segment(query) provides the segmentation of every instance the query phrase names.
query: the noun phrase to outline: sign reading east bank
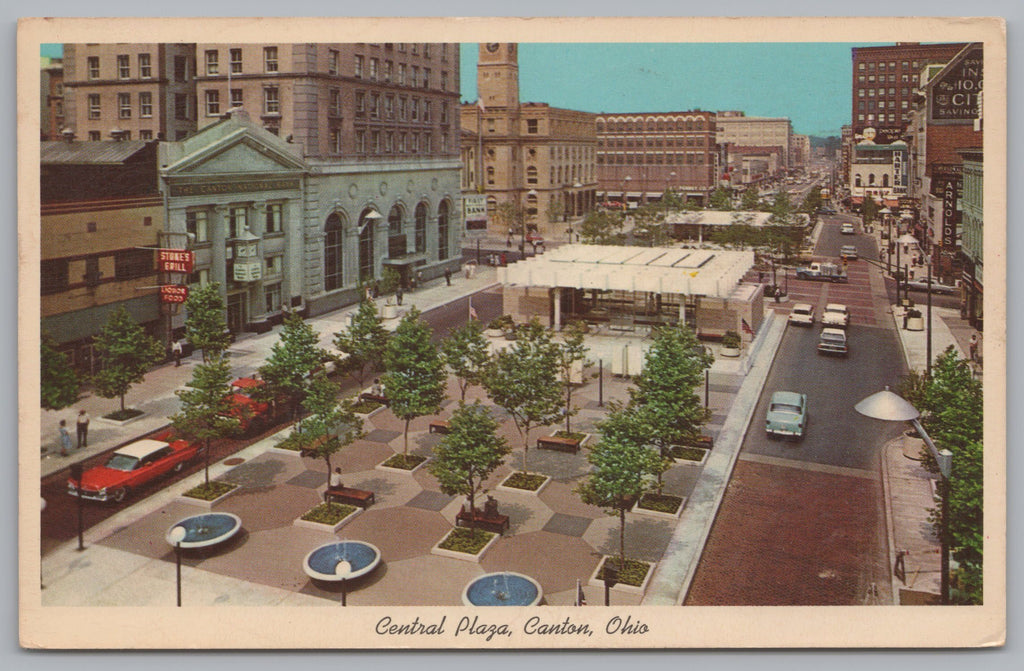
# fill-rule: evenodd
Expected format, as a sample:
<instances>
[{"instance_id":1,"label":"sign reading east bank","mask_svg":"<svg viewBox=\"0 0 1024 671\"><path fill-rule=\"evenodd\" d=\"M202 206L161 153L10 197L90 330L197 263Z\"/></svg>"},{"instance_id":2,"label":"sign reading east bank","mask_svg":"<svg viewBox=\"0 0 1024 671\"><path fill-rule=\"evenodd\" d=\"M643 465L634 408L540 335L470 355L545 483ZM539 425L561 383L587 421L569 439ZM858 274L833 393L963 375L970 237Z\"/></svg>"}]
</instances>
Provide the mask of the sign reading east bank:
<instances>
[{"instance_id":1,"label":"sign reading east bank","mask_svg":"<svg viewBox=\"0 0 1024 671\"><path fill-rule=\"evenodd\" d=\"M222 182L170 184L170 196L192 196L213 195L282 190L296 190L300 188L300 179L278 179L274 180L260 180L233 182Z\"/></svg>"},{"instance_id":2,"label":"sign reading east bank","mask_svg":"<svg viewBox=\"0 0 1024 671\"><path fill-rule=\"evenodd\" d=\"M947 69L930 85L929 122L971 122L979 116L979 94L983 87L983 50L980 45L969 51L959 63Z\"/></svg>"}]
</instances>

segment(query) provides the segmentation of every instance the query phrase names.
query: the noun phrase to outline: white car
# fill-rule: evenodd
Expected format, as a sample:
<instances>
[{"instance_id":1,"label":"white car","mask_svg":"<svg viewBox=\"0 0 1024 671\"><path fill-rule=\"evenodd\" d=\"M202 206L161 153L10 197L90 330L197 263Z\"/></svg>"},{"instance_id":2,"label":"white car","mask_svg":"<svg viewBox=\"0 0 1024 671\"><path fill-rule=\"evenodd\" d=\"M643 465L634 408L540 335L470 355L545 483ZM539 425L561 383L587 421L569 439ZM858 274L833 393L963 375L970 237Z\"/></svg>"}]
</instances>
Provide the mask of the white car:
<instances>
[{"instance_id":1,"label":"white car","mask_svg":"<svg viewBox=\"0 0 1024 671\"><path fill-rule=\"evenodd\" d=\"M841 225L841 234L847 235L851 235L855 234L854 224L846 222Z\"/></svg>"},{"instance_id":2,"label":"white car","mask_svg":"<svg viewBox=\"0 0 1024 671\"><path fill-rule=\"evenodd\" d=\"M812 305L804 303L798 303L793 306L788 318L788 323L795 325L805 325L809 326L814 324L814 309Z\"/></svg>"},{"instance_id":3,"label":"white car","mask_svg":"<svg viewBox=\"0 0 1024 671\"><path fill-rule=\"evenodd\" d=\"M830 327L846 328L849 325L850 317L847 307L842 304L826 304L822 318L822 325Z\"/></svg>"},{"instance_id":4,"label":"white car","mask_svg":"<svg viewBox=\"0 0 1024 671\"><path fill-rule=\"evenodd\" d=\"M848 349L846 333L842 329L834 328L824 328L821 332L817 351L822 354L831 354L843 356L847 355Z\"/></svg>"}]
</instances>

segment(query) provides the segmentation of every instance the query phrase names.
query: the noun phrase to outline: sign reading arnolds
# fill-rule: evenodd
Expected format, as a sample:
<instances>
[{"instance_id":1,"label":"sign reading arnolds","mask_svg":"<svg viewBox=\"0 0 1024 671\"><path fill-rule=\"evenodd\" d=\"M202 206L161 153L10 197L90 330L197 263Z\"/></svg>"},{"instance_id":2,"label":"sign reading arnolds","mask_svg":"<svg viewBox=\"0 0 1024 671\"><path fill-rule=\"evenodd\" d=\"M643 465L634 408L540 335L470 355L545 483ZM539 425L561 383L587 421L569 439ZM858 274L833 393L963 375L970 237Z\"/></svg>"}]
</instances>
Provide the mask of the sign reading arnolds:
<instances>
[{"instance_id":1,"label":"sign reading arnolds","mask_svg":"<svg viewBox=\"0 0 1024 671\"><path fill-rule=\"evenodd\" d=\"M951 248L956 246L956 233L960 220L960 212L957 206L963 183L963 164L934 164L931 168L931 194L942 199L942 247Z\"/></svg>"},{"instance_id":2,"label":"sign reading arnolds","mask_svg":"<svg viewBox=\"0 0 1024 671\"><path fill-rule=\"evenodd\" d=\"M194 252L187 250L165 249L158 249L158 262L159 272L176 273L191 273L194 265Z\"/></svg>"},{"instance_id":3,"label":"sign reading arnolds","mask_svg":"<svg viewBox=\"0 0 1024 671\"><path fill-rule=\"evenodd\" d=\"M300 179L278 179L274 180L258 180L239 182L224 182L185 184L171 184L170 189L170 196L189 196L212 195L240 193L260 191L281 190L297 190L300 186Z\"/></svg>"},{"instance_id":4,"label":"sign reading arnolds","mask_svg":"<svg viewBox=\"0 0 1024 671\"><path fill-rule=\"evenodd\" d=\"M930 85L929 122L955 121L971 122L979 116L979 94L983 87L983 50L981 46L976 46L969 51L961 61L946 71Z\"/></svg>"}]
</instances>

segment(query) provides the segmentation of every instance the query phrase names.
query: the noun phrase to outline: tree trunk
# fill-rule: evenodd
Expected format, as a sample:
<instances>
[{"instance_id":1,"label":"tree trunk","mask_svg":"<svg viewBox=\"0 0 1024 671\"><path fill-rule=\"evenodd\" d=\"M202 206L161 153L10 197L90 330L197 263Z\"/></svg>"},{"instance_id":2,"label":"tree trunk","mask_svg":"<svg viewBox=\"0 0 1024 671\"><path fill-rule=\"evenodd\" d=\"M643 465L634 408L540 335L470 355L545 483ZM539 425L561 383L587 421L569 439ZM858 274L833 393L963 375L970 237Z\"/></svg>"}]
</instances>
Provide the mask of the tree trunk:
<instances>
[{"instance_id":1,"label":"tree trunk","mask_svg":"<svg viewBox=\"0 0 1024 671\"><path fill-rule=\"evenodd\" d=\"M620 554L619 561L620 581L621 579L621 575L624 570L625 562L625 507L623 504L620 508Z\"/></svg>"},{"instance_id":2,"label":"tree trunk","mask_svg":"<svg viewBox=\"0 0 1024 671\"><path fill-rule=\"evenodd\" d=\"M408 457L408 433L409 429L410 419L406 419L404 427L404 443L403 452L404 456Z\"/></svg>"},{"instance_id":3,"label":"tree trunk","mask_svg":"<svg viewBox=\"0 0 1024 671\"><path fill-rule=\"evenodd\" d=\"M571 427L570 423L571 419L571 388L567 385L566 402L566 433L571 435ZM566 374L566 378L569 379L571 372Z\"/></svg>"},{"instance_id":4,"label":"tree trunk","mask_svg":"<svg viewBox=\"0 0 1024 671\"><path fill-rule=\"evenodd\" d=\"M125 410L125 394L121 394L119 398L120 400L120 409L123 414Z\"/></svg>"},{"instance_id":5,"label":"tree trunk","mask_svg":"<svg viewBox=\"0 0 1024 671\"><path fill-rule=\"evenodd\" d=\"M529 446L529 425L527 424L523 432L524 438L523 467L523 473L528 475L528 470L527 457Z\"/></svg>"},{"instance_id":6,"label":"tree trunk","mask_svg":"<svg viewBox=\"0 0 1024 671\"><path fill-rule=\"evenodd\" d=\"M209 472L210 450L210 439L205 439L204 444L205 459L204 460L205 484L208 488L210 482L209 479Z\"/></svg>"}]
</instances>

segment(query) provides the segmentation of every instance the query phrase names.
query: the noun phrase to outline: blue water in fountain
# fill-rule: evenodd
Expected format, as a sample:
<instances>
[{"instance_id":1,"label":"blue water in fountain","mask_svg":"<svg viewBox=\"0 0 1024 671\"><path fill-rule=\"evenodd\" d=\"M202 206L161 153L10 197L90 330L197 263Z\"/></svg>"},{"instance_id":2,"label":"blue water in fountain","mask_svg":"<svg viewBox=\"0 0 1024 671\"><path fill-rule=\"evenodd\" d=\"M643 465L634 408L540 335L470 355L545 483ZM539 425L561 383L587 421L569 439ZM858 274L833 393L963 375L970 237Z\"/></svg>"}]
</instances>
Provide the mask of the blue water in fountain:
<instances>
[{"instance_id":1,"label":"blue water in fountain","mask_svg":"<svg viewBox=\"0 0 1024 671\"><path fill-rule=\"evenodd\" d=\"M482 576L471 583L466 592L467 599L473 604L479 606L521 606L533 604L538 596L538 588L533 582L520 576L506 573L499 573Z\"/></svg>"},{"instance_id":2,"label":"blue water in fountain","mask_svg":"<svg viewBox=\"0 0 1024 671\"><path fill-rule=\"evenodd\" d=\"M308 560L308 566L318 573L334 576L337 565L344 560L350 563L353 572L360 570L370 565L377 557L377 553L373 548L366 544L358 542L346 541L323 546L312 553Z\"/></svg>"},{"instance_id":3,"label":"blue water in fountain","mask_svg":"<svg viewBox=\"0 0 1024 671\"><path fill-rule=\"evenodd\" d=\"M237 525L237 521L234 517L220 513L210 513L183 519L176 525L185 528L186 535L183 541L191 543L208 541L231 533Z\"/></svg>"}]
</instances>

